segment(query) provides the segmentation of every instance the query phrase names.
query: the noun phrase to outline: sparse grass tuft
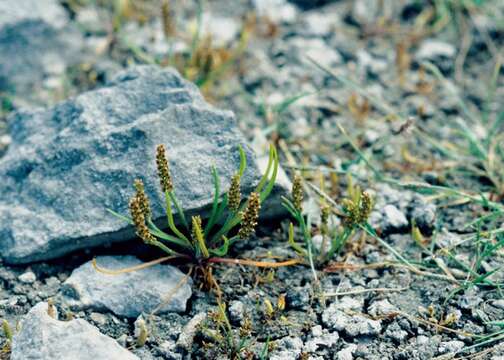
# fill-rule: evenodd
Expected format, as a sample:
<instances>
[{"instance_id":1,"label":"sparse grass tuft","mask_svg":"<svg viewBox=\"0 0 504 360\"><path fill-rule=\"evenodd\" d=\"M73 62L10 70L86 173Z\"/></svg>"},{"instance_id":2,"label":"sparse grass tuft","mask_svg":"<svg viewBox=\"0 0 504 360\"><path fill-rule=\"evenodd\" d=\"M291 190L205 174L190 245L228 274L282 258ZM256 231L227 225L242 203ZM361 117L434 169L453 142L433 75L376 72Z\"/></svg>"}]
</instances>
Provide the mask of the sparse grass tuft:
<instances>
[{"instance_id":1,"label":"sparse grass tuft","mask_svg":"<svg viewBox=\"0 0 504 360\"><path fill-rule=\"evenodd\" d=\"M294 226L291 222L289 226L289 235L288 240L291 247L299 254L303 257L308 260L313 272L314 278L317 279L315 268L325 264L333 258L334 254L340 251L348 241L362 225L366 225L373 207L373 202L371 197L368 192L363 191L357 186L349 186L349 190L350 197L341 201L342 212L337 213L342 219L342 227L335 229L331 229L329 225L329 216L333 212L333 208L326 202L323 196L320 207L321 217L320 227L316 230L322 239L319 244L315 244L312 228L311 219L303 214L302 202L303 198L303 191L302 178L296 174L293 181L291 199L283 197L283 205L291 215L299 226L303 240L302 244L295 242Z\"/></svg>"},{"instance_id":2,"label":"sparse grass tuft","mask_svg":"<svg viewBox=\"0 0 504 360\"><path fill-rule=\"evenodd\" d=\"M252 343L251 324L249 319L244 319L243 323L238 329L234 329L227 315L225 303L219 301L216 310L210 312L207 320L200 331L206 339L212 342L205 345L209 348L211 348L213 352L217 352L216 356L222 354L226 354L228 358L232 360L245 359L251 359L253 355L248 346Z\"/></svg>"}]
</instances>

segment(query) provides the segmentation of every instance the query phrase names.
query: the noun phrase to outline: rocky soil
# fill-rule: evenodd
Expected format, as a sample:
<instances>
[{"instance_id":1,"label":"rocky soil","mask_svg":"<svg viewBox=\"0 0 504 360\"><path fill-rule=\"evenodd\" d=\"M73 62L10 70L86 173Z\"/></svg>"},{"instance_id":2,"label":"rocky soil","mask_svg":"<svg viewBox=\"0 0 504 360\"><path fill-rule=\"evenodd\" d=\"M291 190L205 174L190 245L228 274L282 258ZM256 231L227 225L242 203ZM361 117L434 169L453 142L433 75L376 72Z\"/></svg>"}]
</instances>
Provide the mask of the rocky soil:
<instances>
[{"instance_id":1,"label":"rocky soil","mask_svg":"<svg viewBox=\"0 0 504 360\"><path fill-rule=\"evenodd\" d=\"M504 76L504 4L499 1L246 0L234 1L157 1L23 0L18 3L0 0L0 318L4 321L0 341L0 359L493 359L504 359ZM345 226L344 199L365 188L375 203L368 220L372 233L360 228L332 258L311 267L306 259L282 268L213 263L212 273L217 285L209 291L194 264L182 261L143 266L164 255L143 244L128 225L108 212L107 208L126 215L134 178L143 178L156 221L162 227L164 198L156 177L155 146L161 142L168 148L175 186L185 212L208 216L213 196L211 166L217 166L225 192L240 162L238 148L244 148L248 164L241 190L248 195L266 169L268 142L277 146L282 168L272 195L262 204L262 217L254 237L234 243L227 257L275 263L301 257L288 243L290 217L281 204L281 196L290 196L290 178L296 173L304 177L304 214L310 219L312 240L323 247L323 207L331 206L327 225L334 230ZM295 223L294 238L301 245L303 233Z\"/></svg>"}]
</instances>

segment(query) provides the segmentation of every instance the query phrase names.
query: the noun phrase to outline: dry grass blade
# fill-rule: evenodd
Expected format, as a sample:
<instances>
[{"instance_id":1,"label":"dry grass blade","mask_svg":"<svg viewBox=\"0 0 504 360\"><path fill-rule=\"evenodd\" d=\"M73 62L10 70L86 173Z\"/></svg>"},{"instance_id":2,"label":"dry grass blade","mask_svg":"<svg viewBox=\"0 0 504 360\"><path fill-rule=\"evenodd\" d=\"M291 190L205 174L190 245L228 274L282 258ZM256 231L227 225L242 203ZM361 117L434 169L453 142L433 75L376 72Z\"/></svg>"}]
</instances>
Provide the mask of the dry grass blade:
<instances>
[{"instance_id":1,"label":"dry grass blade","mask_svg":"<svg viewBox=\"0 0 504 360\"><path fill-rule=\"evenodd\" d=\"M396 288L378 288L360 289L345 291L329 293L324 293L323 296L328 297L335 297L342 296L355 295L375 292L379 293L392 292L400 292L409 289L409 285L408 287Z\"/></svg>"},{"instance_id":2,"label":"dry grass blade","mask_svg":"<svg viewBox=\"0 0 504 360\"><path fill-rule=\"evenodd\" d=\"M251 266L257 267L268 268L275 268L294 265L303 263L302 259L293 259L280 262L268 262L243 259L219 258L211 258L208 262L215 263L220 263Z\"/></svg>"},{"instance_id":3,"label":"dry grass blade","mask_svg":"<svg viewBox=\"0 0 504 360\"><path fill-rule=\"evenodd\" d=\"M152 261L146 262L142 264L135 266L118 270L107 269L99 266L97 263L96 258L93 258L92 263L93 268L97 271L104 274L111 275L118 275L131 272L137 271L159 264L167 261L177 259L181 257L177 256L167 256Z\"/></svg>"},{"instance_id":4,"label":"dry grass blade","mask_svg":"<svg viewBox=\"0 0 504 360\"><path fill-rule=\"evenodd\" d=\"M162 307L166 306L181 287L187 282L191 275L193 271L193 268L191 267L188 272L177 284L164 298L160 304L149 314L149 319L153 319L152 318Z\"/></svg>"}]
</instances>

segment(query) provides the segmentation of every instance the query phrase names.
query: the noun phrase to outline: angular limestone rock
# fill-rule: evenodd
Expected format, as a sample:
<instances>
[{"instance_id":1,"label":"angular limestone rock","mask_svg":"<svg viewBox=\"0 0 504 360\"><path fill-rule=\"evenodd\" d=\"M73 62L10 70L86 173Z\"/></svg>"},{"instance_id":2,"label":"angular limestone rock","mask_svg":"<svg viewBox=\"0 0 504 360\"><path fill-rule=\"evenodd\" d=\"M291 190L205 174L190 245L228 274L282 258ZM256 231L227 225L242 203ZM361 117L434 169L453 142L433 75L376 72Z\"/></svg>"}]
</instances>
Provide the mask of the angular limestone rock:
<instances>
[{"instance_id":1,"label":"angular limestone rock","mask_svg":"<svg viewBox=\"0 0 504 360\"><path fill-rule=\"evenodd\" d=\"M47 360L59 359L64 360L107 360L111 359L132 360L138 360L138 357L119 345L115 340L99 332L97 328L82 319L76 319L69 321L60 321L48 315L48 303L42 302L34 306L24 318L21 324L21 331L14 336L10 360L24 360L28 359Z\"/></svg>"},{"instance_id":2,"label":"angular limestone rock","mask_svg":"<svg viewBox=\"0 0 504 360\"><path fill-rule=\"evenodd\" d=\"M63 301L72 308L77 310L86 309L92 309L96 311L111 311L117 315L132 318L137 317L142 313L150 313L159 307L157 313L170 312L184 312L186 308L186 302L191 296L192 292L191 288L192 280L175 267L168 265L156 265L143 269L116 275L105 274L98 271L93 267L91 262L87 262L73 271L71 275L62 286ZM142 261L132 256L102 256L97 258L97 265L101 268L113 270L119 270L141 265Z\"/></svg>"},{"instance_id":3,"label":"angular limestone rock","mask_svg":"<svg viewBox=\"0 0 504 360\"><path fill-rule=\"evenodd\" d=\"M133 193L132 185L135 178L143 179L153 207L153 219L165 222L164 199L156 173L155 148L158 143L166 145L176 192L182 206L189 214L209 209L213 196L211 166L215 165L221 177L221 192L227 191L230 179L239 167L238 145L244 146L248 160L248 166L242 181L242 193L247 194L253 190L261 175L252 151L248 148L237 126L232 112L219 110L206 103L196 87L183 79L176 71L155 66L139 66L119 74L107 87L84 93L49 109L16 113L9 119L12 142L5 156L0 159L0 255L8 263L26 263L54 258L75 250L131 239L134 235L131 227L107 212L107 208L123 214L128 214L128 201ZM285 193L285 187L277 186L263 206L263 216L276 216L283 212L279 196Z\"/></svg>"}]
</instances>

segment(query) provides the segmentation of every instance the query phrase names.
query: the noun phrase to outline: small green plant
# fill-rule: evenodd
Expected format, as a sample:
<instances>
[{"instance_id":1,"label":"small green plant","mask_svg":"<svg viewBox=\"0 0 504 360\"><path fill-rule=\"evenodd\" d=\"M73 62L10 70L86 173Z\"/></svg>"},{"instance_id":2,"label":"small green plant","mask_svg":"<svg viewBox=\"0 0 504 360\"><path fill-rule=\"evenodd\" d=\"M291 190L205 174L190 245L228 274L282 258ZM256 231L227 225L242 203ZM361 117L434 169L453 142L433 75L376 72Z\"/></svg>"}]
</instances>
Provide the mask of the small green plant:
<instances>
[{"instance_id":1,"label":"small green plant","mask_svg":"<svg viewBox=\"0 0 504 360\"><path fill-rule=\"evenodd\" d=\"M318 229L322 237L322 241L320 245L316 245L313 240L311 225L310 219L303 214L302 202L304 197L302 179L300 175L294 175L293 184L291 194L291 199L283 197L283 205L289 212L297 223L299 227L304 241L302 244L295 242L294 235L294 226L292 222L289 225L289 234L288 241L292 248L303 257L308 260L316 279L315 264L324 264L343 248L347 241L355 232L360 226L366 224L373 207L373 202L371 196L365 191L361 191L358 186L349 185L349 190L350 198L342 200L343 215L342 227L339 229L330 230L328 220L333 209L323 201L321 201L321 223Z\"/></svg>"},{"instance_id":2,"label":"small green plant","mask_svg":"<svg viewBox=\"0 0 504 360\"><path fill-rule=\"evenodd\" d=\"M205 324L201 331L206 337L212 340L212 349L217 351L222 354L227 354L229 359L251 359L251 353L248 348L249 348L252 341L252 324L248 318L245 319L239 329L233 329L226 312L226 304L218 301L217 309L215 311L211 311Z\"/></svg>"},{"instance_id":3,"label":"small green plant","mask_svg":"<svg viewBox=\"0 0 504 360\"><path fill-rule=\"evenodd\" d=\"M123 216L113 211L109 210L114 215L134 225L137 234L146 244L154 246L164 251L168 255L167 259L179 259L196 266L202 273L205 283L211 287L216 285L212 277L209 265L213 263L223 263L249 265L263 267L275 267L294 264L294 260L281 263L259 262L251 260L225 258L231 245L238 240L249 238L254 232L257 225L261 205L272 191L278 171L278 156L275 148L271 145L267 168L254 191L249 194L247 199L242 199L240 185L246 166L246 157L243 149L239 147L240 159L240 167L232 178L228 191L222 197L220 190L220 179L216 168L212 166L212 171L214 190L213 202L210 216L203 225L202 215L195 215L188 221L178 200L175 191L164 146L160 144L157 148L156 162L161 187L165 195L165 207L168 231L161 230L153 221L149 198L145 192L143 182L138 179L134 181L135 193L129 202L130 217ZM176 223L174 214L178 216L179 223Z\"/></svg>"},{"instance_id":4,"label":"small green plant","mask_svg":"<svg viewBox=\"0 0 504 360\"><path fill-rule=\"evenodd\" d=\"M2 319L2 329L4 334L5 340L3 345L1 349L0 350L0 359L2 354L8 354L10 353L13 336L13 334L12 330L8 321L4 319L3 321Z\"/></svg>"}]
</instances>

